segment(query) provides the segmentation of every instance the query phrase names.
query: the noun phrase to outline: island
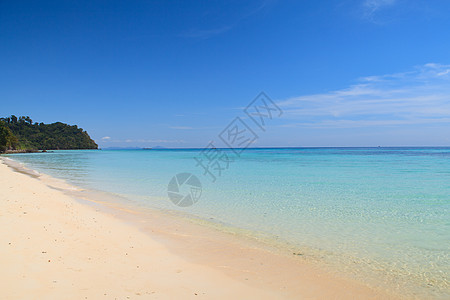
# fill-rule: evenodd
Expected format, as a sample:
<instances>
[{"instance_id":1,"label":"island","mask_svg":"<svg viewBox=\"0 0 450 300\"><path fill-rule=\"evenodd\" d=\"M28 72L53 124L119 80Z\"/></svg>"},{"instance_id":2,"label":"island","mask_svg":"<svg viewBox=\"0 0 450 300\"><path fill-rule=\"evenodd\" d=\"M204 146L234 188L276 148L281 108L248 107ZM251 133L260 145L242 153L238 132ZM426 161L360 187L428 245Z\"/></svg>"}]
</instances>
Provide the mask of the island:
<instances>
[{"instance_id":1,"label":"island","mask_svg":"<svg viewBox=\"0 0 450 300\"><path fill-rule=\"evenodd\" d=\"M9 117L0 118L0 153L5 152L32 152L40 150L58 150L81 149L98 149L98 146L88 133L76 125L70 125L60 122L48 124L33 122L29 116L22 116L18 117L12 115Z\"/></svg>"}]
</instances>

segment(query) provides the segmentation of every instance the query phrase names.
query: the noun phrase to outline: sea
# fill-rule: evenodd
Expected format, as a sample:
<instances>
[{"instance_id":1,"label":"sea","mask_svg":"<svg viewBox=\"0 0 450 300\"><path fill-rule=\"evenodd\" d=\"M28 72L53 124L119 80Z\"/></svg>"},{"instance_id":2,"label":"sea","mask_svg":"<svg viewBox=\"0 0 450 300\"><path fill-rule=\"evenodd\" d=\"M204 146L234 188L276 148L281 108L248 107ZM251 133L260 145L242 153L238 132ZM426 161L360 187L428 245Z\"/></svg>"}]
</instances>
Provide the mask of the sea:
<instances>
[{"instance_id":1,"label":"sea","mask_svg":"<svg viewBox=\"0 0 450 300\"><path fill-rule=\"evenodd\" d=\"M450 147L412 147L390 148L378 147L374 148L268 148L246 149L182 149L82 150L52 151L45 153L13 154L7 156L29 168L66 181L71 184L85 189L117 195L139 207L173 211L190 218L208 220L228 229L243 232L265 242L273 244L357 278L374 284L389 286L411 298L449 298L450 250Z\"/></svg>"}]
</instances>

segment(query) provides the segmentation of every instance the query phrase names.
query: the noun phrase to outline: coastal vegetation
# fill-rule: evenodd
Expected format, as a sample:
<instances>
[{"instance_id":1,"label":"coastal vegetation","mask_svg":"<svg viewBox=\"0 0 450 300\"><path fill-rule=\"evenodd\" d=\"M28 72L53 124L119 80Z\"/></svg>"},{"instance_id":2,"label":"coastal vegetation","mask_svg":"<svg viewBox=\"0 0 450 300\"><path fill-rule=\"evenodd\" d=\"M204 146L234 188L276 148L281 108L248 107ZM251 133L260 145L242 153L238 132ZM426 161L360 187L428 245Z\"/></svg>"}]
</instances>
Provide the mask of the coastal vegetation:
<instances>
[{"instance_id":1,"label":"coastal vegetation","mask_svg":"<svg viewBox=\"0 0 450 300\"><path fill-rule=\"evenodd\" d=\"M24 116L18 117L11 115L10 117L0 118L0 152L4 152L8 150L19 150L23 151L40 150L57 150L80 149L98 149L98 145L90 137L87 132L75 125L70 125L59 122L48 124L33 122L29 116Z\"/></svg>"},{"instance_id":2,"label":"coastal vegetation","mask_svg":"<svg viewBox=\"0 0 450 300\"><path fill-rule=\"evenodd\" d=\"M18 139L13 135L11 131L6 124L2 121L0 121L0 152L3 152L8 149L16 149L18 146Z\"/></svg>"}]
</instances>

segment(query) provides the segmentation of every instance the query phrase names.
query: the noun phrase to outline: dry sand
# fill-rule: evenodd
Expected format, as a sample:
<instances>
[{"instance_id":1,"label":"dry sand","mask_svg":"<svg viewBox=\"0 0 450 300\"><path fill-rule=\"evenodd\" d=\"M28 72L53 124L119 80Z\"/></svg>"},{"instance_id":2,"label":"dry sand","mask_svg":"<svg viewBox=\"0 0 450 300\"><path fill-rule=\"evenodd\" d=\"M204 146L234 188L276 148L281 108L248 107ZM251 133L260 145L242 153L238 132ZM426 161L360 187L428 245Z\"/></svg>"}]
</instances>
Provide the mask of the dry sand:
<instances>
[{"instance_id":1,"label":"dry sand","mask_svg":"<svg viewBox=\"0 0 450 300\"><path fill-rule=\"evenodd\" d=\"M17 172L0 162L0 299L133 299L137 298L166 299L335 299L386 299L392 297L358 282L341 278L300 260L274 253L255 244L242 241L238 238L178 219L174 221L169 217L158 214L145 214L129 211L128 216L94 205L87 205L59 190L52 188L39 178ZM133 222L128 222L136 214L141 216Z\"/></svg>"}]
</instances>

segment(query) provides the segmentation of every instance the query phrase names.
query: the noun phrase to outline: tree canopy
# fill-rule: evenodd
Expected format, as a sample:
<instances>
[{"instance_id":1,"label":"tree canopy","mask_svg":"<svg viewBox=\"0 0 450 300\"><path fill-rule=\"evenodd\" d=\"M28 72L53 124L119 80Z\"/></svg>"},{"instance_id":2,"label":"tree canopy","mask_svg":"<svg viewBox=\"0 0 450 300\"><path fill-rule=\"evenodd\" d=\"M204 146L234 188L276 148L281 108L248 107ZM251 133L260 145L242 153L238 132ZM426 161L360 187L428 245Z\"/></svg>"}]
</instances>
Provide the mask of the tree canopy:
<instances>
[{"instance_id":1,"label":"tree canopy","mask_svg":"<svg viewBox=\"0 0 450 300\"><path fill-rule=\"evenodd\" d=\"M18 145L18 140L13 134L6 124L2 121L0 121L0 152L3 152L8 149L16 149Z\"/></svg>"},{"instance_id":2,"label":"tree canopy","mask_svg":"<svg viewBox=\"0 0 450 300\"><path fill-rule=\"evenodd\" d=\"M0 118L0 151L4 151L9 149L14 150L57 150L80 149L98 149L98 145L91 139L87 132L75 125L70 125L59 122L50 124L38 123L34 123L30 117L26 116L17 117L12 114L10 117Z\"/></svg>"}]
</instances>

